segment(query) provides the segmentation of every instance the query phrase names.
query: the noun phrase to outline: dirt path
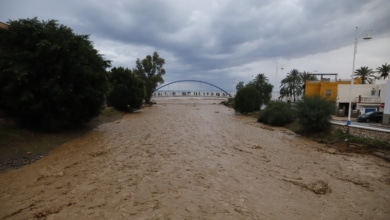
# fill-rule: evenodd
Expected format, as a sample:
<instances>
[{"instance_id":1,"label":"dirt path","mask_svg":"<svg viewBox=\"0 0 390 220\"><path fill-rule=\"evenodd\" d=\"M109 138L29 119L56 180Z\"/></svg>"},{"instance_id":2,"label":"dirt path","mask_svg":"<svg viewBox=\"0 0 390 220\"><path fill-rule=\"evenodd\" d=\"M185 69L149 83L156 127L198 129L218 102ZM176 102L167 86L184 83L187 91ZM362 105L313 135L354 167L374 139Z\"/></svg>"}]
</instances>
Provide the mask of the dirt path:
<instances>
[{"instance_id":1,"label":"dirt path","mask_svg":"<svg viewBox=\"0 0 390 220\"><path fill-rule=\"evenodd\" d=\"M390 219L390 164L378 158L366 155L340 154L322 145L302 138L282 128L272 128L256 123L254 119L237 115L231 110L213 100L180 100L160 99L158 104L134 114L127 115L121 120L104 124L82 137L68 142L50 153L48 157L20 169L0 174L0 219L192 219Z\"/></svg>"}]
</instances>

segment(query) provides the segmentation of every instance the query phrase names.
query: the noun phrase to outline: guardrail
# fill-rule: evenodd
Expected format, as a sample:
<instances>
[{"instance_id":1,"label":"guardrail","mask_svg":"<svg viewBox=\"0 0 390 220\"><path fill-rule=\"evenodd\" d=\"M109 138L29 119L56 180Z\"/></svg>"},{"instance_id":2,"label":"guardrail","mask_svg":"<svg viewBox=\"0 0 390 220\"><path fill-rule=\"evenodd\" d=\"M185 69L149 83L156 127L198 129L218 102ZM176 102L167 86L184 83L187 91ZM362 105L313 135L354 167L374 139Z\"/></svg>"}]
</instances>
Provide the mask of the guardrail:
<instances>
[{"instance_id":1,"label":"guardrail","mask_svg":"<svg viewBox=\"0 0 390 220\"><path fill-rule=\"evenodd\" d=\"M372 96L359 96L361 97L356 97L356 100L355 101L359 103L379 103L381 102L381 98L380 97Z\"/></svg>"}]
</instances>

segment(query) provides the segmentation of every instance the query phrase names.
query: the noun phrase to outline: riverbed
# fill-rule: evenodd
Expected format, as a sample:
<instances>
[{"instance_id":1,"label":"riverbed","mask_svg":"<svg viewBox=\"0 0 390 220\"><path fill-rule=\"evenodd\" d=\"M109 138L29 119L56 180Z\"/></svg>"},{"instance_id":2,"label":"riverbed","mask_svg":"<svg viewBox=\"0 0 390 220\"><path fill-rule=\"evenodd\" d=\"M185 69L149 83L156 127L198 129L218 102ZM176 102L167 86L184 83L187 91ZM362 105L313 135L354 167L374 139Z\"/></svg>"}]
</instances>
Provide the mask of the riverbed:
<instances>
[{"instance_id":1,"label":"riverbed","mask_svg":"<svg viewBox=\"0 0 390 220\"><path fill-rule=\"evenodd\" d=\"M67 142L39 161L16 170L0 173L0 219L276 219L390 219L390 164L382 159L368 155L338 152L322 144L311 141L283 128L272 127L257 123L254 118L236 114L232 109L220 104L220 100L199 98L157 98L157 104L126 115L120 120L103 124L81 137Z\"/></svg>"}]
</instances>

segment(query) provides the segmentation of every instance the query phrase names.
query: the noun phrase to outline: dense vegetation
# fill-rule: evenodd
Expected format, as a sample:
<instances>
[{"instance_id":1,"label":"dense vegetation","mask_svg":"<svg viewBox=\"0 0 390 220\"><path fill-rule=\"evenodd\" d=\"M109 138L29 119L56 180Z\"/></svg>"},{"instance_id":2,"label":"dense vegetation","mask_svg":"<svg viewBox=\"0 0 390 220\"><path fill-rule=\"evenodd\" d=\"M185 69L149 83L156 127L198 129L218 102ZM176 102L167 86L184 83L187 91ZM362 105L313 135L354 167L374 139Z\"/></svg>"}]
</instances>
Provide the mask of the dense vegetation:
<instances>
[{"instance_id":1,"label":"dense vegetation","mask_svg":"<svg viewBox=\"0 0 390 220\"><path fill-rule=\"evenodd\" d=\"M267 104L270 100L273 87L268 81L267 77L263 74L258 74L255 79L246 85L243 84L243 82L238 83L236 87L237 91L234 101L234 108L236 112L242 113L246 113L255 111L260 110L261 106Z\"/></svg>"},{"instance_id":2,"label":"dense vegetation","mask_svg":"<svg viewBox=\"0 0 390 220\"><path fill-rule=\"evenodd\" d=\"M145 96L145 92L144 81L140 80L132 71L126 68L120 67L111 69L109 74L110 90L107 100L109 106L113 106L117 110L125 112L130 112L141 107Z\"/></svg>"},{"instance_id":3,"label":"dense vegetation","mask_svg":"<svg viewBox=\"0 0 390 220\"><path fill-rule=\"evenodd\" d=\"M0 101L2 110L9 116L13 116L24 124L45 129L54 129L78 124L89 120L99 114L104 103L107 90L106 68L110 66L110 62L104 59L94 48L87 35L76 35L70 28L58 24L55 20L43 21L38 21L36 17L32 19L21 19L17 21L10 21L8 30L0 29Z\"/></svg>"},{"instance_id":4,"label":"dense vegetation","mask_svg":"<svg viewBox=\"0 0 390 220\"><path fill-rule=\"evenodd\" d=\"M296 116L295 114L295 110L292 108L291 103L281 102L276 102L272 101L270 102L269 102L266 108L260 112L258 119L258 122L274 126L283 126L290 123L294 121Z\"/></svg>"},{"instance_id":5,"label":"dense vegetation","mask_svg":"<svg viewBox=\"0 0 390 220\"><path fill-rule=\"evenodd\" d=\"M330 122L331 116L335 110L335 104L325 99L318 96L312 96L310 97L305 97L305 99L300 101L296 104L297 118L302 132L306 133L319 132L327 130L330 126Z\"/></svg>"},{"instance_id":6,"label":"dense vegetation","mask_svg":"<svg viewBox=\"0 0 390 220\"><path fill-rule=\"evenodd\" d=\"M243 88L237 91L234 102L234 110L240 113L247 113L252 112L259 109L259 105L256 88L252 85L248 85Z\"/></svg>"},{"instance_id":7,"label":"dense vegetation","mask_svg":"<svg viewBox=\"0 0 390 220\"><path fill-rule=\"evenodd\" d=\"M68 27L58 24L56 20L42 21L34 18L9 21L8 29L0 29L0 110L8 117L15 118L24 125L45 130L55 130L81 124L99 115L106 102L113 105L117 110L128 112L141 107L143 101L149 103L153 92L159 83L164 82L162 76L166 72L163 68L165 61L156 51L152 56L148 55L145 59L136 61L136 68L132 71L123 67L113 68L108 74L106 69L110 67L111 62L103 58L93 46L87 35L77 35Z\"/></svg>"}]
</instances>

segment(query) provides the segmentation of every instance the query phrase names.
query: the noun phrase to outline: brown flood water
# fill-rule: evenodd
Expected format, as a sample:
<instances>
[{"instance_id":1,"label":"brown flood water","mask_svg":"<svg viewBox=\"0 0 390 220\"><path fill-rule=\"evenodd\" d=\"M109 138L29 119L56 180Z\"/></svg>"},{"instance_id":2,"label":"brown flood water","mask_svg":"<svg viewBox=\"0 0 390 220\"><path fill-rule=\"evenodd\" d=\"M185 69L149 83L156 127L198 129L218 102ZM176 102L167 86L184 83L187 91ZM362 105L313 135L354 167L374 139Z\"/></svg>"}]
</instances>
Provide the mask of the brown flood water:
<instances>
[{"instance_id":1,"label":"brown flood water","mask_svg":"<svg viewBox=\"0 0 390 220\"><path fill-rule=\"evenodd\" d=\"M233 110L218 104L219 100L198 100L194 99L180 100L160 98L156 106L144 108L138 113L125 115L123 119L101 125L83 137L68 142L51 152L48 157L20 169L0 174L0 219L274 219L390 219L390 163L369 155L338 153L322 145L300 137L285 129L270 127L257 123L253 118L236 115Z\"/></svg>"}]
</instances>

